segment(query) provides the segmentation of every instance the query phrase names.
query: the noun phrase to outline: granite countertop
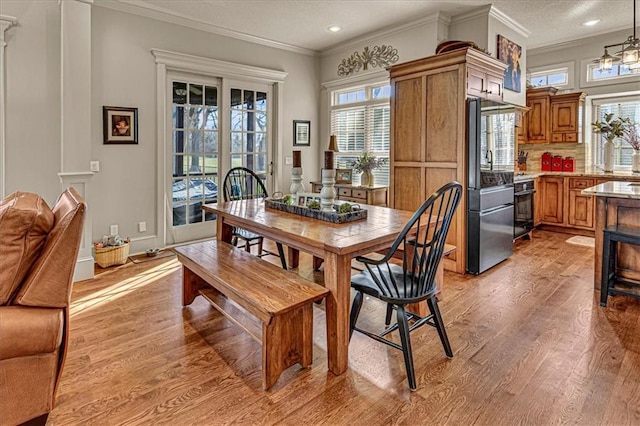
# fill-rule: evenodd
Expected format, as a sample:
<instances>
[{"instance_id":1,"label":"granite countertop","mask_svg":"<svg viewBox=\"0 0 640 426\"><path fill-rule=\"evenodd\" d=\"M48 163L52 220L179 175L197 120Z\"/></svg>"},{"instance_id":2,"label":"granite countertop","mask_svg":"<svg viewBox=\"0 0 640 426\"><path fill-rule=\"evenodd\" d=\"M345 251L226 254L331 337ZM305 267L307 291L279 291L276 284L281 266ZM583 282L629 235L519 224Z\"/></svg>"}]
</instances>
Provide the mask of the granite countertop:
<instances>
[{"instance_id":1,"label":"granite countertop","mask_svg":"<svg viewBox=\"0 0 640 426\"><path fill-rule=\"evenodd\" d=\"M624 171L604 172L603 170L595 168L590 168L578 171L570 172L546 171L536 171L526 172L523 174L517 174L513 177L515 182L524 181L543 176L570 177L583 177L606 178L614 178L618 180L632 179L633 180L640 180L640 174L629 171Z\"/></svg>"},{"instance_id":2,"label":"granite countertop","mask_svg":"<svg viewBox=\"0 0 640 426\"><path fill-rule=\"evenodd\" d=\"M587 195L591 195L605 197L636 199L640 200L640 182L634 182L619 181L615 182L608 182L601 184L582 190L582 194Z\"/></svg>"}]
</instances>

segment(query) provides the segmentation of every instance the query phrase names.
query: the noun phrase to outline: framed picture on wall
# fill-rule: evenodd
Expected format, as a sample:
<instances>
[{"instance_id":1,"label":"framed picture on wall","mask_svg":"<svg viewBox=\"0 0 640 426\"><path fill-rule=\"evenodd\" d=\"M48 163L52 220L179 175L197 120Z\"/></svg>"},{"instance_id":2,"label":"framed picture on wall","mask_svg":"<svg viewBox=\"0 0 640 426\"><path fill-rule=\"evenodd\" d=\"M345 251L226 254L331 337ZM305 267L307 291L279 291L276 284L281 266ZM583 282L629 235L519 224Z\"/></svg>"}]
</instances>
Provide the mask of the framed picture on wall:
<instances>
[{"instance_id":1,"label":"framed picture on wall","mask_svg":"<svg viewBox=\"0 0 640 426\"><path fill-rule=\"evenodd\" d=\"M517 92L521 92L521 67L520 62L522 54L522 50L521 46L501 35L497 35L497 58L508 65L504 77L504 88Z\"/></svg>"},{"instance_id":2,"label":"framed picture on wall","mask_svg":"<svg viewBox=\"0 0 640 426\"><path fill-rule=\"evenodd\" d=\"M103 128L104 144L138 144L138 109L129 107L121 107L103 106Z\"/></svg>"},{"instance_id":3,"label":"framed picture on wall","mask_svg":"<svg viewBox=\"0 0 640 426\"><path fill-rule=\"evenodd\" d=\"M293 120L293 136L294 146L310 146L310 121L300 120Z\"/></svg>"}]
</instances>

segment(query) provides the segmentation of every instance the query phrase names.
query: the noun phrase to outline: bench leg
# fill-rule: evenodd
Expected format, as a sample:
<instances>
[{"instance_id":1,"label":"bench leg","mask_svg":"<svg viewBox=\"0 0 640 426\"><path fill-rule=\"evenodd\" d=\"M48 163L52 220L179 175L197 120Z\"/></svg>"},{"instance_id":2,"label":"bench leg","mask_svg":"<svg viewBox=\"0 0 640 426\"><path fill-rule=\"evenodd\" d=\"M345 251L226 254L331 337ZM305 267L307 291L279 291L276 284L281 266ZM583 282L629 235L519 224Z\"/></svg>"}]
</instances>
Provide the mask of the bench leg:
<instances>
[{"instance_id":1,"label":"bench leg","mask_svg":"<svg viewBox=\"0 0 640 426\"><path fill-rule=\"evenodd\" d=\"M190 304L194 301L195 297L199 295L199 289L206 287L207 285L201 278L185 266L183 266L183 306L186 306Z\"/></svg>"},{"instance_id":2,"label":"bench leg","mask_svg":"<svg viewBox=\"0 0 640 426\"><path fill-rule=\"evenodd\" d=\"M313 311L312 304L308 304L287 313L273 318L269 324L263 324L262 358L262 386L265 390L275 384L282 372L297 362L303 367L308 367L312 362L313 338Z\"/></svg>"}]
</instances>

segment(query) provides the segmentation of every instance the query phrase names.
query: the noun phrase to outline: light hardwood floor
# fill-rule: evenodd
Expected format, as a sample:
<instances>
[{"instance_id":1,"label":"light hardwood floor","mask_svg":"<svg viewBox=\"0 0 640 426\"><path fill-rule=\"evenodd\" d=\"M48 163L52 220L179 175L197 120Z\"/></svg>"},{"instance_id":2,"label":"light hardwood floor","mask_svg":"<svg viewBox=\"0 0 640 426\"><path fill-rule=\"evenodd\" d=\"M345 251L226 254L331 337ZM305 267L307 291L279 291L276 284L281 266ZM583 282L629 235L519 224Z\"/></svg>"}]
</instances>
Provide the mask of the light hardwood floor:
<instances>
[{"instance_id":1,"label":"light hardwood floor","mask_svg":"<svg viewBox=\"0 0 640 426\"><path fill-rule=\"evenodd\" d=\"M533 241L517 241L513 257L479 277L446 274L441 309L455 356L447 360L434 328L424 327L412 334L418 391L409 392L401 353L356 333L351 341L349 371L339 377L327 372L323 305L314 306L314 361L311 368L290 367L270 391L262 392L260 378L260 347L199 297L190 307L181 307L181 271L174 257L120 267L73 286L70 346L55 408L47 424L62 425L97 424L296 424L449 424L510 425L521 424L640 425L640 301L621 296L613 297L607 308L601 308L593 288L593 248L565 243L569 235L536 231ZM385 306L367 299L360 318L360 326L382 327ZM301 273L311 276L311 259L301 254Z\"/></svg>"}]
</instances>

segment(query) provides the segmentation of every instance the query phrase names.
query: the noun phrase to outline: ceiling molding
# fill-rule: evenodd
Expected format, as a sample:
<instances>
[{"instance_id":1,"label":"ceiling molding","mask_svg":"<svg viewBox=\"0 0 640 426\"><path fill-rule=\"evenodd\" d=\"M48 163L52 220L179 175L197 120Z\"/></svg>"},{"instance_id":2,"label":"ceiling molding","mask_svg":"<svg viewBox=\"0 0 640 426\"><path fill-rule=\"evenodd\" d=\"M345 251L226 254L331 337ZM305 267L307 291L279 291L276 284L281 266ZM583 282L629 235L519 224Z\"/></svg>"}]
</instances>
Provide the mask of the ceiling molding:
<instances>
[{"instance_id":1,"label":"ceiling molding","mask_svg":"<svg viewBox=\"0 0 640 426\"><path fill-rule=\"evenodd\" d=\"M607 44L606 40L610 38L613 40L619 37L621 41L629 35L627 30L617 30L613 32L603 32L595 33L589 37L586 38L563 41L550 45L532 47L528 47L527 51L527 55L537 55L560 50L570 49L589 44L595 44L603 49L604 45Z\"/></svg>"},{"instance_id":2,"label":"ceiling molding","mask_svg":"<svg viewBox=\"0 0 640 426\"><path fill-rule=\"evenodd\" d=\"M320 56L326 56L341 52L355 47L359 47L368 42L381 38L404 32L423 25L431 23L442 23L449 26L450 21L450 17L441 12L437 12L399 26L395 25L387 27L381 30L359 37L357 37L333 46L320 52Z\"/></svg>"},{"instance_id":3,"label":"ceiling molding","mask_svg":"<svg viewBox=\"0 0 640 426\"><path fill-rule=\"evenodd\" d=\"M287 72L252 66L197 56L163 50L152 48L151 52L155 58L156 63L166 65L169 69L181 71L194 72L200 72L221 77L251 79L265 83L282 83L288 74Z\"/></svg>"},{"instance_id":4,"label":"ceiling molding","mask_svg":"<svg viewBox=\"0 0 640 426\"><path fill-rule=\"evenodd\" d=\"M14 17L6 15L0 15L0 29L3 33L7 30L13 26L18 24L18 20Z\"/></svg>"},{"instance_id":5,"label":"ceiling molding","mask_svg":"<svg viewBox=\"0 0 640 426\"><path fill-rule=\"evenodd\" d=\"M489 5L479 7L468 12L455 15L455 16L451 17L450 21L451 25L464 23L480 18L488 17L491 7L490 3Z\"/></svg>"},{"instance_id":6,"label":"ceiling molding","mask_svg":"<svg viewBox=\"0 0 640 426\"><path fill-rule=\"evenodd\" d=\"M495 7L491 6L489 11L489 15L510 28L515 31L523 37L527 38L531 35L531 31L526 28L504 13Z\"/></svg>"},{"instance_id":7,"label":"ceiling molding","mask_svg":"<svg viewBox=\"0 0 640 426\"><path fill-rule=\"evenodd\" d=\"M95 0L92 5L145 17L151 19L170 23L219 35L261 45L311 56L315 56L319 53L313 50L291 45L223 28L209 24L203 21L197 20L139 0Z\"/></svg>"}]
</instances>

